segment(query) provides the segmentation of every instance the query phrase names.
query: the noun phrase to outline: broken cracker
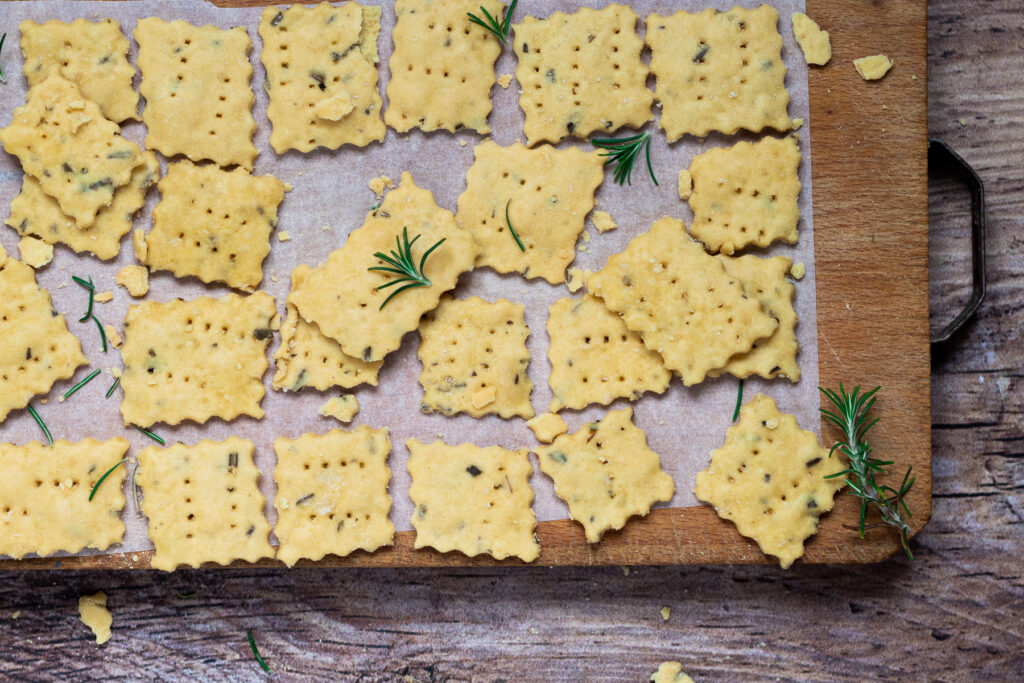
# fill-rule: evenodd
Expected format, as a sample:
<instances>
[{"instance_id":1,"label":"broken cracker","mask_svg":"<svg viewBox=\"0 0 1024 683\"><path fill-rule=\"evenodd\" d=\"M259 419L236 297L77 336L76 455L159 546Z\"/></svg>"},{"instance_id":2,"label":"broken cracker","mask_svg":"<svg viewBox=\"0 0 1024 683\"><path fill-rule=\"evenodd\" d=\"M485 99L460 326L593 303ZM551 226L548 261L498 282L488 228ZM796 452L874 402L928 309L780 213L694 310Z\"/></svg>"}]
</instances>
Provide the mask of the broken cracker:
<instances>
[{"instance_id":1,"label":"broken cracker","mask_svg":"<svg viewBox=\"0 0 1024 683\"><path fill-rule=\"evenodd\" d=\"M79 613L81 622L89 627L96 639L96 644L101 645L108 641L111 636L112 615L107 608L107 596L105 592L99 591L93 594L80 596L79 601Z\"/></svg>"},{"instance_id":2,"label":"broken cracker","mask_svg":"<svg viewBox=\"0 0 1024 683\"><path fill-rule=\"evenodd\" d=\"M656 672L648 679L653 683L694 683L693 679L682 671L682 666L680 662L674 661L666 661L661 664Z\"/></svg>"},{"instance_id":3,"label":"broken cracker","mask_svg":"<svg viewBox=\"0 0 1024 683\"><path fill-rule=\"evenodd\" d=\"M853 63L858 73L863 79L867 81L880 79L886 75L893 65L894 61L886 55L882 54L874 55L855 59Z\"/></svg>"},{"instance_id":4,"label":"broken cracker","mask_svg":"<svg viewBox=\"0 0 1024 683\"><path fill-rule=\"evenodd\" d=\"M24 236L19 240L18 247L20 260L34 269L38 269L50 263L53 257L53 246L33 236Z\"/></svg>"},{"instance_id":5,"label":"broken cracker","mask_svg":"<svg viewBox=\"0 0 1024 683\"><path fill-rule=\"evenodd\" d=\"M693 180L689 171L685 169L679 171L678 178L678 195L680 199L685 200L689 199L692 193Z\"/></svg>"},{"instance_id":6,"label":"broken cracker","mask_svg":"<svg viewBox=\"0 0 1024 683\"><path fill-rule=\"evenodd\" d=\"M810 65L825 65L831 59L831 47L829 33L821 29L819 25L804 13L797 12L792 14L792 26L794 34L804 56L806 63Z\"/></svg>"},{"instance_id":7,"label":"broken cracker","mask_svg":"<svg viewBox=\"0 0 1024 683\"><path fill-rule=\"evenodd\" d=\"M597 210L592 213L592 221L600 233L614 230L618 227L612 216L608 212Z\"/></svg>"},{"instance_id":8,"label":"broken cracker","mask_svg":"<svg viewBox=\"0 0 1024 683\"><path fill-rule=\"evenodd\" d=\"M343 423L349 423L359 411L359 403L354 395L348 394L337 397L332 397L320 407L318 411L321 416L328 417L332 417Z\"/></svg>"},{"instance_id":9,"label":"broken cracker","mask_svg":"<svg viewBox=\"0 0 1024 683\"><path fill-rule=\"evenodd\" d=\"M126 289L132 297L139 298L146 296L149 290L148 275L148 269L143 266L124 266L118 273L116 277L116 284Z\"/></svg>"},{"instance_id":10,"label":"broken cracker","mask_svg":"<svg viewBox=\"0 0 1024 683\"><path fill-rule=\"evenodd\" d=\"M568 428L562 417L554 413L543 413L527 421L527 425L534 433L537 439L544 443L551 443L557 436L567 433Z\"/></svg>"}]
</instances>

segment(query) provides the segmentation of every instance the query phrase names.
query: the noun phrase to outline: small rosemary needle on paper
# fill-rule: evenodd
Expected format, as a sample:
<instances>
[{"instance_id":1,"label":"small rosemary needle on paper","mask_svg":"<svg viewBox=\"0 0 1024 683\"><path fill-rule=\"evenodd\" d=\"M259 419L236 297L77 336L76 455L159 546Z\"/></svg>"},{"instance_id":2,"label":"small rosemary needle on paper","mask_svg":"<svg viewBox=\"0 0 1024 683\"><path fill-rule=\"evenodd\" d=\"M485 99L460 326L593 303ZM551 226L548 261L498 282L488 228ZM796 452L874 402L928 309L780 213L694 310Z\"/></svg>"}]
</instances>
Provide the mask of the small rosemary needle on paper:
<instances>
[{"instance_id":1,"label":"small rosemary needle on paper","mask_svg":"<svg viewBox=\"0 0 1024 683\"><path fill-rule=\"evenodd\" d=\"M141 427L137 425L133 425L137 429L144 434L161 445L166 445L166 441L151 431L147 429Z\"/></svg>"},{"instance_id":2,"label":"small rosemary needle on paper","mask_svg":"<svg viewBox=\"0 0 1024 683\"><path fill-rule=\"evenodd\" d=\"M484 20L472 13L467 13L470 22L480 26L494 35L500 42L504 46L507 42L507 38L510 26L511 17L518 0L512 0L505 10L501 19L498 19L482 6L479 9L484 16Z\"/></svg>"},{"instance_id":3,"label":"small rosemary needle on paper","mask_svg":"<svg viewBox=\"0 0 1024 683\"><path fill-rule=\"evenodd\" d=\"M738 385L738 394L733 416L731 421L736 422L738 418L742 402L743 394L743 379L740 379Z\"/></svg>"},{"instance_id":4,"label":"small rosemary needle on paper","mask_svg":"<svg viewBox=\"0 0 1024 683\"><path fill-rule=\"evenodd\" d=\"M445 242L446 238L441 239L424 252L420 260L418 268L412 255L412 248L421 235L417 235L410 241L408 237L407 227L403 227L402 237L396 236L396 250L392 250L389 255L379 252L374 253L374 257L384 261L389 266L375 266L367 269L371 271L394 274L401 276L377 287L377 291L396 285L403 285L392 291L380 306L379 310L383 309L390 300L405 290L417 287L430 286L432 282L424 275L424 267L427 259L431 253Z\"/></svg>"},{"instance_id":5,"label":"small rosemary needle on paper","mask_svg":"<svg viewBox=\"0 0 1024 683\"><path fill-rule=\"evenodd\" d=\"M74 394L100 374L100 370L96 369L64 394L62 398L65 400Z\"/></svg>"},{"instance_id":6,"label":"small rosemary needle on paper","mask_svg":"<svg viewBox=\"0 0 1024 683\"><path fill-rule=\"evenodd\" d=\"M652 168L650 156L650 148L651 132L646 132L623 138L596 138L591 141L594 146L604 150L601 155L607 157L605 165L614 163L614 181L621 185L627 183L631 186L631 174L635 160L642 148L644 149L647 167L652 180L657 187L659 185Z\"/></svg>"},{"instance_id":7,"label":"small rosemary needle on paper","mask_svg":"<svg viewBox=\"0 0 1024 683\"><path fill-rule=\"evenodd\" d=\"M109 399L119 385L121 378L117 377L112 384L105 394L105 399Z\"/></svg>"},{"instance_id":8,"label":"small rosemary needle on paper","mask_svg":"<svg viewBox=\"0 0 1024 683\"><path fill-rule=\"evenodd\" d=\"M511 223L509 215L509 210L511 199L509 199L506 205L505 215L507 224L510 232L521 251L524 252L526 251L525 247L514 229Z\"/></svg>"},{"instance_id":9,"label":"small rosemary needle on paper","mask_svg":"<svg viewBox=\"0 0 1024 683\"><path fill-rule=\"evenodd\" d=\"M108 350L108 344L106 334L102 324L95 316L94 311L95 289L91 276L86 280L77 276L72 276L72 280L89 292L89 298L87 311L83 317L79 319L79 322L84 322L91 319L95 322L99 332L102 344L102 350L105 354Z\"/></svg>"}]
</instances>

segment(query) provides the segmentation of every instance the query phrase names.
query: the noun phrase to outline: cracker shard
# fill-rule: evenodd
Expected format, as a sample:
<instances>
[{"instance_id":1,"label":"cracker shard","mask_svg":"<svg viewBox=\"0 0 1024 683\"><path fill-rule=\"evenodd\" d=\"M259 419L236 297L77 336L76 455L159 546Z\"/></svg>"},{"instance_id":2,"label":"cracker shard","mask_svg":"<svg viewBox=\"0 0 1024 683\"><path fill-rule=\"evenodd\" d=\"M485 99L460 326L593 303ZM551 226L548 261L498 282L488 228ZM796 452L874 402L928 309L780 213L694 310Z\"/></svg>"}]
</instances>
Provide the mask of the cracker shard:
<instances>
[{"instance_id":1,"label":"cracker shard","mask_svg":"<svg viewBox=\"0 0 1024 683\"><path fill-rule=\"evenodd\" d=\"M607 307L621 315L627 327L639 333L648 348L660 354L666 367L680 375L687 386L701 382L710 370L723 368L733 355L749 351L757 340L771 336L779 323L767 313L756 299L749 297L738 280L729 276L720 262L704 252L700 244L687 237L684 222L665 216L653 224L649 231L633 239L625 250L609 259L604 269L588 276L588 291L602 299Z\"/></svg>"},{"instance_id":2,"label":"cracker shard","mask_svg":"<svg viewBox=\"0 0 1024 683\"><path fill-rule=\"evenodd\" d=\"M332 417L343 423L350 423L359 410L359 405L357 399L354 395L348 394L338 397L333 397L329 399L320 407L318 411L321 416L328 417Z\"/></svg>"},{"instance_id":3,"label":"cracker shard","mask_svg":"<svg viewBox=\"0 0 1024 683\"><path fill-rule=\"evenodd\" d=\"M697 474L694 492L698 499L714 506L719 516L734 523L741 534L755 540L763 551L778 558L782 567L787 568L804 553L804 540L816 533L819 517L833 507L833 497L846 483L842 477L826 480L826 476L843 471L845 467L839 455L829 456L829 449L821 447L815 434L799 428L794 416L781 413L772 399L762 394L758 394L742 408L738 422L727 430L725 445L711 453L710 467Z\"/></svg>"},{"instance_id":4,"label":"cracker shard","mask_svg":"<svg viewBox=\"0 0 1024 683\"><path fill-rule=\"evenodd\" d=\"M792 14L792 25L794 34L804 56L806 63L810 65L824 65L831 59L831 47L829 33L821 29L817 23L805 14L797 12Z\"/></svg>"},{"instance_id":5,"label":"cracker shard","mask_svg":"<svg viewBox=\"0 0 1024 683\"><path fill-rule=\"evenodd\" d=\"M662 663L654 674L650 678L651 683L694 683L692 678L682 671L682 666L680 662L672 661L668 661Z\"/></svg>"},{"instance_id":6,"label":"cracker shard","mask_svg":"<svg viewBox=\"0 0 1024 683\"><path fill-rule=\"evenodd\" d=\"M662 470L659 456L647 447L646 434L632 423L632 408L610 411L601 421L589 423L575 433L557 437L552 445L535 449L542 471L553 479L556 494L567 503L571 518L583 525L588 543L598 543L605 531L622 529L632 516L646 516L654 503L671 501L675 488L672 477Z\"/></svg>"},{"instance_id":7,"label":"cracker shard","mask_svg":"<svg viewBox=\"0 0 1024 683\"><path fill-rule=\"evenodd\" d=\"M885 76L892 67L895 62L886 55L881 54L859 58L854 60L854 66L860 76L865 80L878 80Z\"/></svg>"},{"instance_id":8,"label":"cracker shard","mask_svg":"<svg viewBox=\"0 0 1024 683\"><path fill-rule=\"evenodd\" d=\"M111 638L112 615L107 608L107 596L105 592L100 591L93 594L80 596L79 601L79 608L80 620L93 632L97 644L103 644Z\"/></svg>"}]
</instances>

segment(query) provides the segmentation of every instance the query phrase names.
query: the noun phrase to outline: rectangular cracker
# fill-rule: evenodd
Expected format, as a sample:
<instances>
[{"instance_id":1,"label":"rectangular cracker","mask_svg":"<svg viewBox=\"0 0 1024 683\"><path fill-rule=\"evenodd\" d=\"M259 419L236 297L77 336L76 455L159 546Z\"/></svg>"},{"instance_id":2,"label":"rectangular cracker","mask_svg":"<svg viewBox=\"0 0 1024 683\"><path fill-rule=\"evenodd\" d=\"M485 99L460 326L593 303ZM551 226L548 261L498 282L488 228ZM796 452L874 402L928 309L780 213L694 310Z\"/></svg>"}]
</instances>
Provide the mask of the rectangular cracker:
<instances>
[{"instance_id":1,"label":"rectangular cracker","mask_svg":"<svg viewBox=\"0 0 1024 683\"><path fill-rule=\"evenodd\" d=\"M525 306L502 299L492 303L475 296L467 299L444 298L435 310L425 314L419 328L420 336L418 355L423 367L419 379L424 391L420 409L425 413L438 412L448 415L466 413L474 417L495 413L506 419L516 416L530 418L535 414L529 399L534 385L528 374L530 355L525 344L530 331L525 323Z\"/></svg>"},{"instance_id":2,"label":"rectangular cracker","mask_svg":"<svg viewBox=\"0 0 1024 683\"><path fill-rule=\"evenodd\" d=\"M229 421L242 414L261 419L264 414L260 404L265 392L261 379L268 366L265 350L273 336L276 313L274 299L263 291L249 296L230 294L218 299L203 297L188 301L178 299L164 303L149 301L130 307L124 323L125 340L122 355L124 366L121 383L124 394L121 407L124 424L146 427L158 422L174 425L188 419L201 424L213 416Z\"/></svg>"},{"instance_id":3,"label":"rectangular cracker","mask_svg":"<svg viewBox=\"0 0 1024 683\"><path fill-rule=\"evenodd\" d=\"M387 429L374 429L363 425L354 431L334 429L323 435L305 434L296 439L278 438L273 441L278 461L273 474L278 488L274 502L278 516L274 531L280 542L276 557L290 567L300 559L318 560L329 554L345 556L359 549L371 552L393 543L395 528L389 517L392 501L388 491L391 472L387 462L391 447Z\"/></svg>"},{"instance_id":4,"label":"rectangular cracker","mask_svg":"<svg viewBox=\"0 0 1024 683\"><path fill-rule=\"evenodd\" d=\"M261 58L267 73L266 87L269 97L267 115L273 125L269 143L279 155L292 148L304 153L319 147L336 149L345 143L361 147L384 139L387 130L381 119L382 100L377 87L378 82L376 44L381 14L381 7L364 6L351 1L337 8L325 2L315 6L293 5L286 9L264 8L258 30L263 42Z\"/></svg>"},{"instance_id":5,"label":"rectangular cracker","mask_svg":"<svg viewBox=\"0 0 1024 683\"><path fill-rule=\"evenodd\" d=\"M772 399L762 394L758 394L741 408L739 421L728 429L724 445L711 453L709 467L697 474L694 492L698 499L713 506L720 517L733 522L741 534L757 541L763 552L777 557L785 570L804 553L804 540L817 532L818 518L833 507L833 496L847 483L840 477L829 479L824 477L846 469L840 455L829 456L829 449L822 447L814 433L800 429L794 416L781 413Z\"/></svg>"},{"instance_id":6,"label":"rectangular cracker","mask_svg":"<svg viewBox=\"0 0 1024 683\"><path fill-rule=\"evenodd\" d=\"M59 439L51 447L34 441L22 447L0 442L0 469L4 481L0 491L0 555L19 559L30 553L47 556L59 551L76 553L87 547L102 550L121 542L126 528L120 517L126 501L122 488L127 468L119 467L107 476L90 501L89 497L100 478L126 455L130 443L120 437L102 442L90 439L74 443Z\"/></svg>"},{"instance_id":7,"label":"rectangular cracker","mask_svg":"<svg viewBox=\"0 0 1024 683\"><path fill-rule=\"evenodd\" d=\"M153 211L153 228L145 237L145 258L140 261L154 270L168 270L178 277L195 276L207 283L220 282L245 291L254 291L262 279L262 263L270 251L270 234L277 225L277 209L284 196L284 184L272 175L254 176L240 166L229 172L212 165L196 166L187 160L168 165L166 174L157 185L162 197Z\"/></svg>"},{"instance_id":8,"label":"rectangular cracker","mask_svg":"<svg viewBox=\"0 0 1024 683\"><path fill-rule=\"evenodd\" d=\"M223 30L210 25L196 27L184 21L166 22L159 18L147 17L138 22L134 36L139 45L138 65L142 75L140 91L146 102L142 117L147 129L146 146L170 157L181 154L194 161L210 160L221 166L239 165L251 171L258 152L251 139L257 127L251 111L255 98L249 84L253 70L248 58L252 43L244 26Z\"/></svg>"},{"instance_id":9,"label":"rectangular cracker","mask_svg":"<svg viewBox=\"0 0 1024 683\"><path fill-rule=\"evenodd\" d=\"M490 93L496 81L494 65L501 51L501 45L491 33L469 21L470 12L482 17L481 6L500 19L505 4L494 0L397 0L395 7L397 19L392 35L394 50L389 61L391 77L386 89L389 103L384 115L385 123L402 134L415 127L427 131L441 129L452 131L468 128L482 134L491 132L487 120L492 108Z\"/></svg>"},{"instance_id":10,"label":"rectangular cracker","mask_svg":"<svg viewBox=\"0 0 1024 683\"><path fill-rule=\"evenodd\" d=\"M69 332L65 318L53 309L50 294L36 283L34 270L14 258L0 258L0 316L3 332L0 336L0 424L10 412L26 407L34 396L48 392L56 381L70 378L78 367L88 362L82 352L78 338Z\"/></svg>"},{"instance_id":11,"label":"rectangular cracker","mask_svg":"<svg viewBox=\"0 0 1024 683\"><path fill-rule=\"evenodd\" d=\"M543 278L553 284L564 282L566 268L575 256L575 244L585 225L584 219L594 206L594 193L603 180L603 159L596 151L586 152L577 148L559 150L547 145L530 149L518 143L507 148L486 140L474 148L475 161L466 174L466 190L459 196L456 220L460 227L471 232L480 248L477 265L491 267L500 273L517 272L528 278ZM508 228L508 220L526 251L521 250Z\"/></svg>"},{"instance_id":12,"label":"rectangular cracker","mask_svg":"<svg viewBox=\"0 0 1024 683\"><path fill-rule=\"evenodd\" d=\"M96 104L83 98L77 86L53 71L46 79L29 89L26 104L16 109L11 124L0 130L0 142L8 152L18 157L25 172L38 180L44 192L57 200L63 213L73 218L79 227L90 228L101 209L110 205L115 190L129 182L134 168L142 163L142 152L136 144L121 137L118 125L105 118Z\"/></svg>"},{"instance_id":13,"label":"rectangular cracker","mask_svg":"<svg viewBox=\"0 0 1024 683\"><path fill-rule=\"evenodd\" d=\"M789 131L793 125L788 114L789 94L785 86L786 68L781 56L782 40L777 28L779 12L767 4L752 10L737 7L723 12L710 8L694 14L681 10L668 17L652 14L647 19L646 43L651 49L650 71L656 78L655 97L662 106L660 125L672 142L687 134L702 137L715 130L731 135L742 128L757 133L768 127L781 131Z\"/></svg>"},{"instance_id":14,"label":"rectangular cracker","mask_svg":"<svg viewBox=\"0 0 1024 683\"><path fill-rule=\"evenodd\" d=\"M408 493L415 507L411 522L416 532L415 549L431 547L443 553L455 550L471 557L485 553L499 560L515 556L527 563L539 557L540 545L534 532L537 524L532 508L534 494L529 484L532 468L526 449L508 450L495 446L483 448L470 443L451 446L439 440L428 445L411 438L405 442L410 452L407 467L412 479Z\"/></svg>"},{"instance_id":15,"label":"rectangular cracker","mask_svg":"<svg viewBox=\"0 0 1024 683\"><path fill-rule=\"evenodd\" d=\"M636 33L637 14L628 6L612 4L599 10L584 7L569 15L559 11L544 19L527 17L515 26L514 48L517 56L516 79L521 85L520 106L525 113L524 130L529 146L544 141L555 143L569 136L586 139L593 132L612 133L622 127L638 128L654 118L651 109L654 97L646 85L649 68L640 60L643 43Z\"/></svg>"},{"instance_id":16,"label":"rectangular cracker","mask_svg":"<svg viewBox=\"0 0 1024 683\"><path fill-rule=\"evenodd\" d=\"M589 543L598 543L606 531L622 529L632 516L646 516L654 503L671 501L675 488L673 478L662 470L659 456L647 447L646 434L632 423L632 407L609 412L601 421L589 423L575 433L557 437L551 445L535 448L541 470L553 479L556 494L567 503L571 517L582 525Z\"/></svg>"},{"instance_id":17,"label":"rectangular cracker","mask_svg":"<svg viewBox=\"0 0 1024 683\"><path fill-rule=\"evenodd\" d=\"M151 567L171 572L181 565L197 568L206 561L226 565L236 560L252 562L275 555L269 543L270 526L264 515L265 500L258 487L260 472L254 464L254 443L247 439L231 437L221 442L205 440L193 445L179 443L165 448L156 446L147 447L138 455L139 465L136 481L143 494L141 510L148 519L148 534L155 547Z\"/></svg>"},{"instance_id":18,"label":"rectangular cracker","mask_svg":"<svg viewBox=\"0 0 1024 683\"><path fill-rule=\"evenodd\" d=\"M689 168L693 188L687 201L695 215L689 231L713 253L730 254L750 246L765 247L778 240L793 245L798 241L798 225L800 218L798 202L801 186L798 174L801 157L796 136L783 139L768 137L754 143L743 141L727 148L715 148L694 157Z\"/></svg>"},{"instance_id":19,"label":"rectangular cracker","mask_svg":"<svg viewBox=\"0 0 1024 683\"><path fill-rule=\"evenodd\" d=\"M349 235L344 245L330 254L325 264L314 269L300 287L293 289L290 298L304 319L317 325L324 334L338 342L345 353L368 362L380 361L390 352L398 348L404 334L417 328L422 314L436 307L443 293L453 288L461 274L471 269L478 250L471 234L458 228L451 212L437 206L430 191L417 187L408 172L403 172L400 186L387 194L378 207L369 213L363 225ZM390 287L381 291L378 287L394 280L397 276L367 269L385 265L374 253L391 253L406 228L410 240L420 236L412 250L417 268L424 253L440 239L446 240L429 257L423 269L432 285L407 290L396 296L381 311L380 306L396 288Z\"/></svg>"},{"instance_id":20,"label":"rectangular cracker","mask_svg":"<svg viewBox=\"0 0 1024 683\"><path fill-rule=\"evenodd\" d=\"M129 43L116 19L106 18L93 22L80 18L70 23L53 20L40 24L27 20L20 23L21 46L25 59L23 70L30 86L41 83L54 67L66 79L76 84L85 98L96 103L105 117L115 122L140 119L137 113L139 97L132 84L136 69L128 62Z\"/></svg>"}]
</instances>

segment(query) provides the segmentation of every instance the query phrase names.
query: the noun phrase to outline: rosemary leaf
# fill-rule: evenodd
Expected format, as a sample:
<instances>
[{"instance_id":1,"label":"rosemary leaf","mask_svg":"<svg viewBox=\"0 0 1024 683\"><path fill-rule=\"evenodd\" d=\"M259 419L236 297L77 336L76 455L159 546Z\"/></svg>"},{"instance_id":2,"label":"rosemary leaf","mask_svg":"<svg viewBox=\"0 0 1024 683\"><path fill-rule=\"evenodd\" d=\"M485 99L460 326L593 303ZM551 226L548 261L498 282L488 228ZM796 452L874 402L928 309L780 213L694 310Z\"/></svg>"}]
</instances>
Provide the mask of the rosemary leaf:
<instances>
[{"instance_id":1,"label":"rosemary leaf","mask_svg":"<svg viewBox=\"0 0 1024 683\"><path fill-rule=\"evenodd\" d=\"M117 377L112 384L105 394L105 399L109 399L119 385L121 378Z\"/></svg>"},{"instance_id":2,"label":"rosemary leaf","mask_svg":"<svg viewBox=\"0 0 1024 683\"><path fill-rule=\"evenodd\" d=\"M33 407L29 404L28 411L37 423L45 435L50 446L55 445L50 431L39 415Z\"/></svg>"},{"instance_id":3,"label":"rosemary leaf","mask_svg":"<svg viewBox=\"0 0 1024 683\"><path fill-rule=\"evenodd\" d=\"M265 672L269 672L270 668L262 657L257 647L251 630L247 630L248 641L252 652L256 660Z\"/></svg>"},{"instance_id":4,"label":"rosemary leaf","mask_svg":"<svg viewBox=\"0 0 1024 683\"><path fill-rule=\"evenodd\" d=\"M137 425L132 425L141 432L161 445L166 445L166 441L151 431L141 427Z\"/></svg>"},{"instance_id":5,"label":"rosemary leaf","mask_svg":"<svg viewBox=\"0 0 1024 683\"><path fill-rule=\"evenodd\" d=\"M100 370L96 369L81 381L67 391L63 396L65 400L74 394L98 375L100 374Z\"/></svg>"},{"instance_id":6,"label":"rosemary leaf","mask_svg":"<svg viewBox=\"0 0 1024 683\"><path fill-rule=\"evenodd\" d=\"M742 402L743 394L743 379L740 379L738 385L738 392L737 399L734 412L732 419L733 422L736 422L738 418Z\"/></svg>"},{"instance_id":7,"label":"rosemary leaf","mask_svg":"<svg viewBox=\"0 0 1024 683\"><path fill-rule=\"evenodd\" d=\"M594 146L604 150L601 155L607 157L604 165L615 164L613 175L616 184L631 184L631 174L635 160L642 148L645 152L646 162L650 176L655 185L659 185L654 173L650 157L650 148L651 132L646 132L623 138L602 138L591 140Z\"/></svg>"},{"instance_id":8,"label":"rosemary leaf","mask_svg":"<svg viewBox=\"0 0 1024 683\"><path fill-rule=\"evenodd\" d=\"M383 309L393 298L402 292L412 288L427 286L432 284L424 272L425 263L430 254L445 242L446 238L441 239L424 252L420 260L418 269L412 253L412 248L421 235L417 235L411 241L408 236L407 227L403 227L402 235L395 238L397 248L388 254L381 252L374 253L374 257L388 264L387 266L374 266L367 269L371 271L398 275L402 277L389 281L377 287L376 292L397 285L403 285L390 293L380 306L379 310Z\"/></svg>"},{"instance_id":9,"label":"rosemary leaf","mask_svg":"<svg viewBox=\"0 0 1024 683\"><path fill-rule=\"evenodd\" d=\"M484 20L471 13L466 13L470 22L480 26L494 35L502 45L506 45L512 14L517 4L518 0L512 0L505 10L500 20L489 12L486 8L480 6L480 11L484 16Z\"/></svg>"},{"instance_id":10,"label":"rosemary leaf","mask_svg":"<svg viewBox=\"0 0 1024 683\"><path fill-rule=\"evenodd\" d=\"M120 466L126 462L129 458L126 457L112 467L100 477L90 493L88 501L92 501L96 492L100 486L110 474L111 474Z\"/></svg>"},{"instance_id":11,"label":"rosemary leaf","mask_svg":"<svg viewBox=\"0 0 1024 683\"><path fill-rule=\"evenodd\" d=\"M95 323L99 331L101 339L102 345L102 352L107 354L108 348L108 343L106 334L102 324L100 322L93 314L91 318Z\"/></svg>"},{"instance_id":12,"label":"rosemary leaf","mask_svg":"<svg viewBox=\"0 0 1024 683\"><path fill-rule=\"evenodd\" d=\"M522 252L525 252L526 250L522 242L513 227L510 220L509 214L509 210L511 199L509 199L506 205L506 221L509 229L518 246Z\"/></svg>"}]
</instances>

